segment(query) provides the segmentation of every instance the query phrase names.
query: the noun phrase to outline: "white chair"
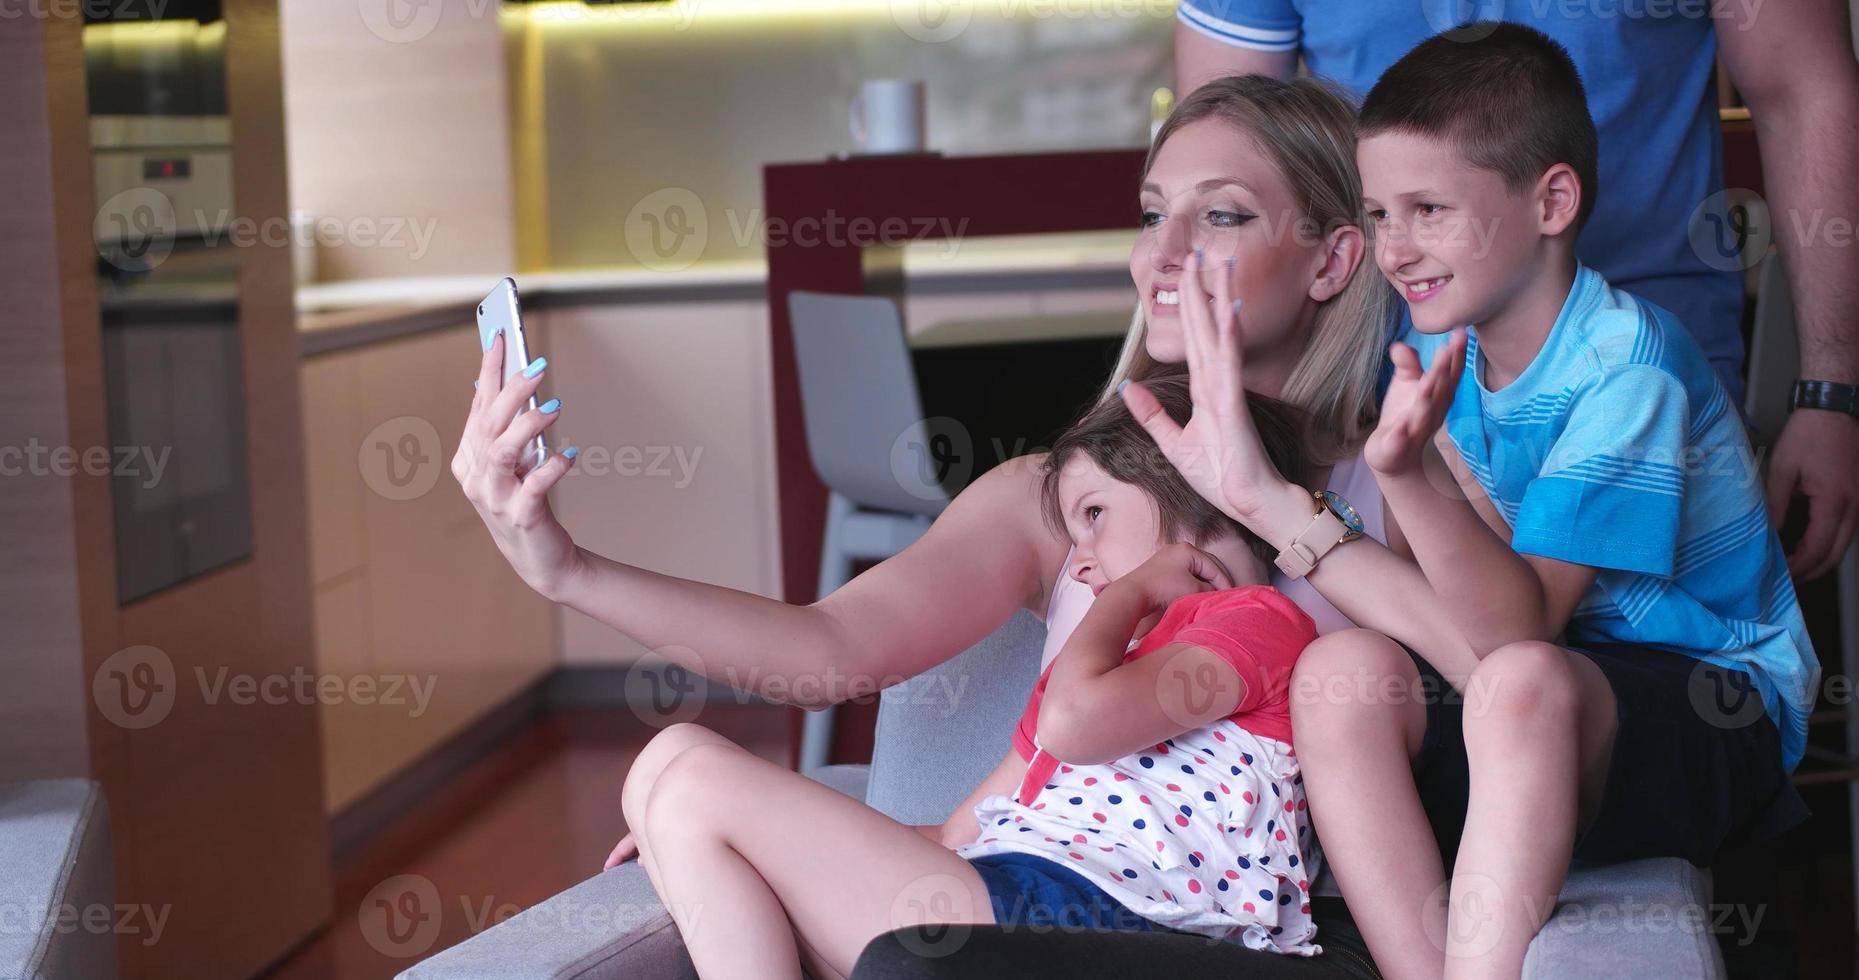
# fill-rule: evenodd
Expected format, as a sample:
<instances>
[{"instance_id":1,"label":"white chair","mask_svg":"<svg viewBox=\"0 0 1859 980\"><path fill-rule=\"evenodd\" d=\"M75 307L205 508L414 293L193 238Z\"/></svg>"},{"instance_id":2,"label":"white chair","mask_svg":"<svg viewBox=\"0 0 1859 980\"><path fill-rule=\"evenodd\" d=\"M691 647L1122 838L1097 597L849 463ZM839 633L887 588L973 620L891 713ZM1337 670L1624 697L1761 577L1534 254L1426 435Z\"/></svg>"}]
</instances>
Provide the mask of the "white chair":
<instances>
[{"instance_id":1,"label":"white chair","mask_svg":"<svg viewBox=\"0 0 1859 980\"><path fill-rule=\"evenodd\" d=\"M1792 297L1780 253L1771 252L1761 267L1748 368L1744 411L1758 445L1772 446L1788 417L1788 399L1799 367L1799 345ZM1849 677L1859 676L1859 541L1846 551L1837 572L1843 672ZM1851 818L1851 836L1855 853L1859 853L1859 725L1859 710L1848 704L1842 710L1846 739L1845 757L1809 745L1808 755L1846 770ZM1859 862L1854 865L1854 890L1859 895Z\"/></svg>"},{"instance_id":2,"label":"white chair","mask_svg":"<svg viewBox=\"0 0 1859 980\"><path fill-rule=\"evenodd\" d=\"M937 450L948 438L933 439L923 417L902 321L895 304L886 298L794 291L788 299L810 460L817 474L830 491L817 596L824 597L851 579L855 562L883 560L915 541L950 501L942 482L954 461L942 458L949 449ZM800 772L827 765L836 710L831 707L806 715L800 755Z\"/></svg>"}]
</instances>

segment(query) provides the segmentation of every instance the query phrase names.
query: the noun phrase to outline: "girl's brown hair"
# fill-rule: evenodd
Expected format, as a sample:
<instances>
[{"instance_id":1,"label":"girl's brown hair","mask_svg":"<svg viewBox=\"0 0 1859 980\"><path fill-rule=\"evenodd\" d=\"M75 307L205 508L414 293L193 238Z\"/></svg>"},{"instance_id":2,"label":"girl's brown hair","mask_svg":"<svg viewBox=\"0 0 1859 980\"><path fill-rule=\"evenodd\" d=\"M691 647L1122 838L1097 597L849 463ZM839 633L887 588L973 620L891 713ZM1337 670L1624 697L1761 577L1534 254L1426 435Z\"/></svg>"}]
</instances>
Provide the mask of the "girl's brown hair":
<instances>
[{"instance_id":1,"label":"girl's brown hair","mask_svg":"<svg viewBox=\"0 0 1859 980\"><path fill-rule=\"evenodd\" d=\"M1328 83L1306 78L1284 81L1258 75L1235 75L1209 81L1182 100L1157 131L1143 169L1146 176L1162 145L1182 127L1205 118L1220 118L1253 138L1265 156L1276 164L1309 224L1325 237L1339 226L1363 227L1364 211L1360 179L1355 160L1355 115L1351 103ZM1392 291L1366 255L1342 292L1319 304L1308 344L1282 391L1282 399L1302 410L1324 438L1314 440L1313 464L1330 463L1354 453L1372 430L1377 410L1377 386L1394 305ZM1108 401L1124 379L1146 380L1158 369L1145 347L1147 324L1139 301L1115 370L1100 397Z\"/></svg>"},{"instance_id":2,"label":"girl's brown hair","mask_svg":"<svg viewBox=\"0 0 1859 980\"><path fill-rule=\"evenodd\" d=\"M1118 396L1098 402L1056 439L1045 461L1042 484L1042 508L1049 525L1061 535L1067 534L1058 487L1059 475L1070 460L1082 454L1115 479L1136 486L1157 503L1164 535L1198 545L1227 533L1236 533L1267 563L1276 556L1269 545L1207 501L1187 483ZM1302 413L1286 403L1250 392L1247 405L1272 464L1293 483L1303 478ZM1192 411L1187 372L1178 365L1164 365L1142 383L1177 424L1186 424Z\"/></svg>"}]
</instances>

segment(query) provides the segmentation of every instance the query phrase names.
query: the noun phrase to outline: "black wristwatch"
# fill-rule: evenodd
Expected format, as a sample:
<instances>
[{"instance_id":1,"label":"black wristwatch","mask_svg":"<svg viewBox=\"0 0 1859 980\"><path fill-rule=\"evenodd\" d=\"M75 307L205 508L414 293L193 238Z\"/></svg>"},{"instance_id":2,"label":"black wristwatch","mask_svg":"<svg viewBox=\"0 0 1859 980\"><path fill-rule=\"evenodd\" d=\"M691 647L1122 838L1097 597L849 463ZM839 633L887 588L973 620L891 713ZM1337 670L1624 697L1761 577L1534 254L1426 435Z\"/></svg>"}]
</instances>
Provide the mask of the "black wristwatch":
<instances>
[{"instance_id":1,"label":"black wristwatch","mask_svg":"<svg viewBox=\"0 0 1859 980\"><path fill-rule=\"evenodd\" d=\"M1814 380L1797 380L1793 386L1790 402L1790 412L1800 408L1809 408L1840 412L1859 419L1859 386L1834 382Z\"/></svg>"}]
</instances>

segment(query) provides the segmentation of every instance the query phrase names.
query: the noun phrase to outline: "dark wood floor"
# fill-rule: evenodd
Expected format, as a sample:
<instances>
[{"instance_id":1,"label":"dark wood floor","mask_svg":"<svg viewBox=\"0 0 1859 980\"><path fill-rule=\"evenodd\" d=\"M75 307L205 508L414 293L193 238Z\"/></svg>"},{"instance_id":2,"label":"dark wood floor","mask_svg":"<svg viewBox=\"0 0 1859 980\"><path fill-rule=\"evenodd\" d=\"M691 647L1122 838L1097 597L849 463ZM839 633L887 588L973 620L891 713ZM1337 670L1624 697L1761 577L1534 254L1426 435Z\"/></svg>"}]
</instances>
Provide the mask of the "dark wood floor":
<instances>
[{"instance_id":1,"label":"dark wood floor","mask_svg":"<svg viewBox=\"0 0 1859 980\"><path fill-rule=\"evenodd\" d=\"M388 977L598 872L612 845L627 832L619 807L622 782L635 757L655 732L627 710L570 711L548 715L337 866L331 926L266 976L276 980L375 980ZM423 936L399 945L361 927L361 913L378 885L404 875L422 876L432 889L414 888L413 915L439 915L438 935L427 945ZM786 709L755 704L707 709L700 721L765 758L785 761L788 748Z\"/></svg>"}]
</instances>

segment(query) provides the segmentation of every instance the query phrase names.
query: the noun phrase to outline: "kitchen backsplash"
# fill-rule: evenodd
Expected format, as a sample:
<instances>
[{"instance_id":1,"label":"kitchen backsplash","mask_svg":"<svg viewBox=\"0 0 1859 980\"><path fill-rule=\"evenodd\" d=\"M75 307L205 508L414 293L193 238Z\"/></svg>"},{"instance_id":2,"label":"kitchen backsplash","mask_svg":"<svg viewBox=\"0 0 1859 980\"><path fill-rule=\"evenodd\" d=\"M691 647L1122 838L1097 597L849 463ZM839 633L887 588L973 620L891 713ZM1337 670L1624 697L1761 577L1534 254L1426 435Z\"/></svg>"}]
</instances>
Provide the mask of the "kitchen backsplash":
<instances>
[{"instance_id":1,"label":"kitchen backsplash","mask_svg":"<svg viewBox=\"0 0 1859 980\"><path fill-rule=\"evenodd\" d=\"M915 78L927 83L927 147L947 154L972 154L1140 146L1147 142L1152 92L1171 82L1174 0L819 0L776 4L765 0L678 0L590 7L578 3L506 4L501 12L510 87L520 258L525 268L643 265L628 222L662 221L675 213L660 205L669 197L692 204L675 214L687 227L700 222L706 235L698 262L751 260L762 256L761 168L764 163L815 159L852 150L848 114L859 82L877 78Z\"/></svg>"}]
</instances>

